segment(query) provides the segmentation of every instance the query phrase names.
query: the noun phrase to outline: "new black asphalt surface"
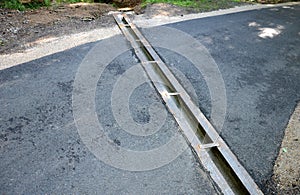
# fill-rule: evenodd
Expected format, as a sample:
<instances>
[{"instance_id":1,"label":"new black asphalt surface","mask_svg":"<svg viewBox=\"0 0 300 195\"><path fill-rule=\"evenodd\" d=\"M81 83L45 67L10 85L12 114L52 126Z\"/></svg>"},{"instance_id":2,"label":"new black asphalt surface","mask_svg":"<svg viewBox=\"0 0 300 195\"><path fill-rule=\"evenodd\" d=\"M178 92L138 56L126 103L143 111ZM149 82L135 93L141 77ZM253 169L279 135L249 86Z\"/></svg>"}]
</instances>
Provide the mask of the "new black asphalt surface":
<instances>
[{"instance_id":1,"label":"new black asphalt surface","mask_svg":"<svg viewBox=\"0 0 300 195\"><path fill-rule=\"evenodd\" d=\"M151 171L135 172L118 169L104 163L95 157L84 144L78 134L72 113L72 99L73 85L77 69L88 52L99 42L82 46L0 71L0 184L0 194L160 194L211 194L216 193L212 183L192 154L189 148L175 160L164 166ZM169 25L167 26L181 30L193 36L208 49L218 66L225 82L227 99L227 113L224 125L219 131L232 150L264 192L269 192L267 183L272 174L272 169L289 117L300 98L300 66L299 62L300 44L300 6L266 9L193 20ZM98 118L105 128L105 132L117 147L124 147L134 150L144 150L164 144L174 133L178 132L178 127L169 113L164 127L153 135L144 139L123 132L115 120L110 107L110 100L113 85L124 72L137 63L132 52L128 51L119 56L109 64L99 79L95 99ZM177 68L189 79L197 94L200 107L209 119L211 106L207 87L200 72L190 70L191 63L179 55L163 48L156 48L166 63ZM144 84L132 93L129 103L134 121L143 124L149 122L150 116L146 106L154 102L160 103L160 99L149 84Z\"/></svg>"},{"instance_id":2,"label":"new black asphalt surface","mask_svg":"<svg viewBox=\"0 0 300 195\"><path fill-rule=\"evenodd\" d=\"M169 25L168 26L184 31L199 40L207 48L219 67L226 86L227 100L227 110L226 119L221 134L240 161L263 190L267 192L267 184L272 174L272 170L288 120L300 98L300 19L300 6L271 8L202 19L198 19ZM203 111L209 113L210 107L207 98L199 99L199 104ZM175 64L176 60L172 54L161 52L167 63ZM182 71L188 73L187 77L195 79L195 73L190 72L183 66L177 65Z\"/></svg>"}]
</instances>

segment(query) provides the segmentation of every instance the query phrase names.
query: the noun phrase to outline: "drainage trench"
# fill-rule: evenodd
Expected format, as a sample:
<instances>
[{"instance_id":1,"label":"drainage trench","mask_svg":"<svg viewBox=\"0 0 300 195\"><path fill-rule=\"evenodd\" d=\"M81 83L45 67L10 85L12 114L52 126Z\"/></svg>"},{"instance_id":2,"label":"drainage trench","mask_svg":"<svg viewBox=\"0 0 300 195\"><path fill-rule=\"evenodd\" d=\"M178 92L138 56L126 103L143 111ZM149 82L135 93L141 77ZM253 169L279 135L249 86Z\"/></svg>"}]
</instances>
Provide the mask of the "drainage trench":
<instances>
[{"instance_id":1,"label":"drainage trench","mask_svg":"<svg viewBox=\"0 0 300 195\"><path fill-rule=\"evenodd\" d=\"M209 172L210 176L219 187L223 194L239 194L243 195L248 194L263 194L246 170L239 162L236 157L231 151L224 141L204 115L192 100L186 91L171 71L136 27L130 20L125 13L114 13L113 15L119 27L132 46L146 73L153 85L164 101L168 109L173 116L183 132L185 137L197 155L204 168Z\"/></svg>"}]
</instances>

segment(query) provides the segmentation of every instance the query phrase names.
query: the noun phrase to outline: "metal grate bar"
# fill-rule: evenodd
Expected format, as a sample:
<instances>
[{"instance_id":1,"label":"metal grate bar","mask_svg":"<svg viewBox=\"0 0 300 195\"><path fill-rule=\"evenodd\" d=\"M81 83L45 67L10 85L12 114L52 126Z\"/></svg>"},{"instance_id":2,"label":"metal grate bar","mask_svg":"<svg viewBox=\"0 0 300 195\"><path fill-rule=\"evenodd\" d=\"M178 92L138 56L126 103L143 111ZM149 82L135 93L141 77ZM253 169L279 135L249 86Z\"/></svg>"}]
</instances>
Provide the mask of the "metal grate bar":
<instances>
[{"instance_id":1,"label":"metal grate bar","mask_svg":"<svg viewBox=\"0 0 300 195\"><path fill-rule=\"evenodd\" d=\"M144 69L152 83L166 104L167 108L171 112L184 134L184 135L198 156L200 161L210 174L211 177L224 194L263 194L246 170L239 162L235 156L220 136L212 125L192 100L182 85L178 81L174 75L145 38L131 21L127 15L123 13L115 13L113 15L122 32L131 44Z\"/></svg>"}]
</instances>

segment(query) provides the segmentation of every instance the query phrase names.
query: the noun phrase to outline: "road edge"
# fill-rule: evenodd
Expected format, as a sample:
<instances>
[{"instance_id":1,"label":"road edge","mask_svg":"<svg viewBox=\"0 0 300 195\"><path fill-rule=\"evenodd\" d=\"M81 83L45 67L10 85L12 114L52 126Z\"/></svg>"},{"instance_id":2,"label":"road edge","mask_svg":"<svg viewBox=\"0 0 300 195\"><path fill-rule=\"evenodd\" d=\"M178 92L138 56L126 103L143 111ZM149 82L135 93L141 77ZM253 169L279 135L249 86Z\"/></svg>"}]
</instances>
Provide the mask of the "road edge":
<instances>
[{"instance_id":1,"label":"road edge","mask_svg":"<svg viewBox=\"0 0 300 195\"><path fill-rule=\"evenodd\" d=\"M285 194L285 192L290 190L295 191L295 194L300 192L296 190L300 190L300 182L299 178L300 174L300 150L299 152L300 144L300 102L298 102L290 117L289 121L285 129L283 139L279 151L278 155L273 168L273 172L274 174L272 178L276 186L275 186L280 194Z\"/></svg>"},{"instance_id":2,"label":"road edge","mask_svg":"<svg viewBox=\"0 0 300 195\"><path fill-rule=\"evenodd\" d=\"M84 32L58 37L43 41L30 48L23 51L25 52L0 55L0 70L6 69L27 62L46 56L79 46L84 44L98 41L104 39L109 38L113 36L121 34L121 33L117 26L113 27L96 29L91 31ZM225 15L229 14L262 9L269 8L273 8L286 6L299 5L300 2L287 2L289 3L275 4L259 4L240 6L232 8L202 13L183 15L185 16L171 16L173 17L165 16L156 17L149 19L147 19L142 15L135 16L134 20L135 24L139 27L146 28L168 24L178 22L215 16Z\"/></svg>"}]
</instances>

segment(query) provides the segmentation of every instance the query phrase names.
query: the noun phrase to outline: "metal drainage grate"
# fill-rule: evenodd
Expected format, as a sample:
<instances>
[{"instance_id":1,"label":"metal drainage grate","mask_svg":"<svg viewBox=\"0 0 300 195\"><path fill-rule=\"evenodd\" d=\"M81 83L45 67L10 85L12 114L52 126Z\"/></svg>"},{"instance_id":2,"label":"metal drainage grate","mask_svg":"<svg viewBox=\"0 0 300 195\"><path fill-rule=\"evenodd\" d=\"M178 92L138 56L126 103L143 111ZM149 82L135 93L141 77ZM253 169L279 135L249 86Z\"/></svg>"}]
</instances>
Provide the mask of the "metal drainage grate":
<instances>
[{"instance_id":1,"label":"metal drainage grate","mask_svg":"<svg viewBox=\"0 0 300 195\"><path fill-rule=\"evenodd\" d=\"M211 177L224 194L239 194L243 195L250 194L263 194L246 170L239 162L235 156L208 120L196 105L193 103L191 98L183 87L178 81L174 75L154 50L149 43L131 21L125 13L114 13L113 15L115 20L125 36L131 44L144 69L152 83L166 104L167 108L173 115L191 146L196 153L204 167L209 172Z\"/></svg>"}]
</instances>

